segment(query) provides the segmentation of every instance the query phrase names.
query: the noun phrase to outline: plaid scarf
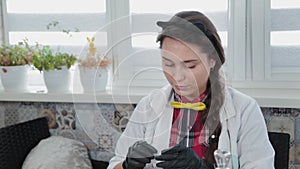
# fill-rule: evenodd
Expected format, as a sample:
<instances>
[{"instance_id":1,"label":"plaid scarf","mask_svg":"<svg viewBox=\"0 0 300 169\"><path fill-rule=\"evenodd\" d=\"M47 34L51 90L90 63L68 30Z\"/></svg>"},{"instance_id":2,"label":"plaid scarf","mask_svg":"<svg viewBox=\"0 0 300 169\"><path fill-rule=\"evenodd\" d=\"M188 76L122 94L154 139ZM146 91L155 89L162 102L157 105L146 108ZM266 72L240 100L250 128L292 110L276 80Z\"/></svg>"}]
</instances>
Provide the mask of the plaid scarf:
<instances>
[{"instance_id":1,"label":"plaid scarf","mask_svg":"<svg viewBox=\"0 0 300 169\"><path fill-rule=\"evenodd\" d=\"M204 124L202 123L201 118L202 111L198 111L187 109L174 108L173 111L173 117L172 124L170 141L169 146L171 147L176 145L177 144L182 144L193 149L202 160L204 156L208 147L206 143L205 142L206 138L204 133L201 136L201 131L203 127ZM188 100L182 96L179 96L175 91L174 94L174 100L186 103L188 102ZM191 103L199 102L200 101L204 101L207 95L207 92L203 92L198 98L194 99Z\"/></svg>"}]
</instances>

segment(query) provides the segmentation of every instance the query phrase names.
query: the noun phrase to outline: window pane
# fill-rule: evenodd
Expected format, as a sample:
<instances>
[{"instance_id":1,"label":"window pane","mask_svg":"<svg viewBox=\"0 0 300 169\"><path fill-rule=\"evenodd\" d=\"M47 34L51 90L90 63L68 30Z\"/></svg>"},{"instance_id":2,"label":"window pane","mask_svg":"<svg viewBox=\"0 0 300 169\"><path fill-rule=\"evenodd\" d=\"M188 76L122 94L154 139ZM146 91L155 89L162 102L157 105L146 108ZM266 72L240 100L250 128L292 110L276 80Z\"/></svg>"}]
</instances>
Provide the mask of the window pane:
<instances>
[{"instance_id":1,"label":"window pane","mask_svg":"<svg viewBox=\"0 0 300 169\"><path fill-rule=\"evenodd\" d=\"M158 0L150 1L130 0L130 11L133 18L133 22L140 22L138 23L133 23L133 28L132 47L156 47L157 44L155 43L156 37L159 31L156 26L156 20L166 20L176 13L180 11L189 10L196 10L202 12L208 16L216 26L221 36L223 45L227 47L227 22L228 0L214 0L210 1L202 0L188 0L184 1L180 0L166 0L162 1ZM150 30L148 29L153 28L151 36L145 35L141 35L141 31ZM146 15L151 19L144 19L138 15ZM149 17L149 14L158 15L155 17ZM159 14L162 16L158 16ZM144 33L147 34L147 32Z\"/></svg>"},{"instance_id":2,"label":"window pane","mask_svg":"<svg viewBox=\"0 0 300 169\"><path fill-rule=\"evenodd\" d=\"M182 10L198 10L205 13L206 12L226 11L228 7L228 1L226 0L209 0L211 1L203 0L162 0L153 0L149 1L135 0L130 0L130 8L131 12L136 13L174 13L178 12Z\"/></svg>"},{"instance_id":3,"label":"window pane","mask_svg":"<svg viewBox=\"0 0 300 169\"><path fill-rule=\"evenodd\" d=\"M153 34L141 33L137 33L132 35L132 41L135 47L155 47L153 46L159 47L159 46L156 42L156 40L157 34Z\"/></svg>"},{"instance_id":4,"label":"window pane","mask_svg":"<svg viewBox=\"0 0 300 169\"><path fill-rule=\"evenodd\" d=\"M300 30L298 31L272 31L271 34L271 46L291 46L300 45L300 38L294 38L296 37L300 37Z\"/></svg>"},{"instance_id":5,"label":"window pane","mask_svg":"<svg viewBox=\"0 0 300 169\"><path fill-rule=\"evenodd\" d=\"M28 0L24 1L16 0L6 0L4 4L6 8L7 14L3 16L6 17L5 22L6 27L5 31L7 31L5 34L10 44L16 44L24 39L28 39L29 43L32 44L38 43L44 45L58 46L62 49L66 49L71 50L75 49L77 50L71 53L78 53L78 47L86 45L87 43L86 37L90 37L94 35L96 30L98 38L97 39L100 46L107 46L107 35L106 30L101 29L106 24L105 5L106 0L79 0L75 1L67 0ZM71 46L78 46L75 48L69 46Z\"/></svg>"},{"instance_id":6,"label":"window pane","mask_svg":"<svg viewBox=\"0 0 300 169\"><path fill-rule=\"evenodd\" d=\"M299 70L300 66L300 39L294 37L300 37L300 22L298 18L300 14L300 0L271 0L271 30L270 34L271 56L271 60L272 70L275 71L289 69Z\"/></svg>"},{"instance_id":7,"label":"window pane","mask_svg":"<svg viewBox=\"0 0 300 169\"><path fill-rule=\"evenodd\" d=\"M66 34L61 32L10 32L9 34L10 44L16 44L26 38L29 40L29 44L35 45L37 41L40 44L44 45L57 46L61 50L72 52L72 53L77 55L81 52L82 48L83 47L87 45L87 41L86 38L89 37L96 36L97 42L97 46L106 46L107 44L107 33L105 32L97 32L97 34L94 33L96 32L79 32L73 33L69 35Z\"/></svg>"},{"instance_id":8,"label":"window pane","mask_svg":"<svg viewBox=\"0 0 300 169\"><path fill-rule=\"evenodd\" d=\"M90 13L101 12L105 12L105 0L7 0L7 12L10 13Z\"/></svg>"},{"instance_id":9,"label":"window pane","mask_svg":"<svg viewBox=\"0 0 300 169\"><path fill-rule=\"evenodd\" d=\"M274 9L292 8L300 8L300 4L299 0L271 0L271 8Z\"/></svg>"}]
</instances>

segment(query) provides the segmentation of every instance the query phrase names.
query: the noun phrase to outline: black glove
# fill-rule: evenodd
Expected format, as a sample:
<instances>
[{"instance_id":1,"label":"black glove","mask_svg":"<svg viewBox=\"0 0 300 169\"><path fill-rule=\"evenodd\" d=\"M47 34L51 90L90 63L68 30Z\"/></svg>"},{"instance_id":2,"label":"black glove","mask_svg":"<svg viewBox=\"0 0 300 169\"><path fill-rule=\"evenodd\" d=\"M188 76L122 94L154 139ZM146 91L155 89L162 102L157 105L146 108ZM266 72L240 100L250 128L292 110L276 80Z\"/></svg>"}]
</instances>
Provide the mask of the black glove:
<instances>
[{"instance_id":1,"label":"black glove","mask_svg":"<svg viewBox=\"0 0 300 169\"><path fill-rule=\"evenodd\" d=\"M213 165L208 163L205 161L200 159L198 155L196 154L192 148L188 148L182 145L177 145L169 149L163 150L160 156L156 156L155 159L162 162L157 163L156 166L165 169L210 169L214 169Z\"/></svg>"},{"instance_id":2,"label":"black glove","mask_svg":"<svg viewBox=\"0 0 300 169\"><path fill-rule=\"evenodd\" d=\"M157 153L157 150L152 146L145 141L138 141L132 145L129 149L127 154L126 159L122 164L123 169L142 169L145 167L146 163L150 163L151 159L155 158L154 157L154 154Z\"/></svg>"}]
</instances>

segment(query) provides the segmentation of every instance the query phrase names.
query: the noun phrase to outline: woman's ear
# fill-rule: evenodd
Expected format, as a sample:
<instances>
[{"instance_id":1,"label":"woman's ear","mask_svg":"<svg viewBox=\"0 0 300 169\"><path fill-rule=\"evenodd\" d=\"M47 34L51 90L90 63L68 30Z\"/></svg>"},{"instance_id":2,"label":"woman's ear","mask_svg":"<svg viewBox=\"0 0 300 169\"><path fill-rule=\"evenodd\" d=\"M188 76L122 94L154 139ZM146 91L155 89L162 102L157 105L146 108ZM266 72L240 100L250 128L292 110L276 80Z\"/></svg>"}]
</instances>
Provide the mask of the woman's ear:
<instances>
[{"instance_id":1,"label":"woman's ear","mask_svg":"<svg viewBox=\"0 0 300 169\"><path fill-rule=\"evenodd\" d=\"M210 59L209 63L210 65L210 69L214 69L216 62L214 59Z\"/></svg>"}]
</instances>

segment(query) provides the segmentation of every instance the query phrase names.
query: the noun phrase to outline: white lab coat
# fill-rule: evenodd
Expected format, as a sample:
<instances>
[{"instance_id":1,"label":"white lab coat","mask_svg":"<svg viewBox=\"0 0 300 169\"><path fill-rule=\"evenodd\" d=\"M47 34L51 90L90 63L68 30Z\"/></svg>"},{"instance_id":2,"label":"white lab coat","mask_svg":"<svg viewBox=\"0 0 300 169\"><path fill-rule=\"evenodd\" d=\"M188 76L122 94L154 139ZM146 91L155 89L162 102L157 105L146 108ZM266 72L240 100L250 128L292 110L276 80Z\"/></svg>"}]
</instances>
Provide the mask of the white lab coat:
<instances>
[{"instance_id":1,"label":"white lab coat","mask_svg":"<svg viewBox=\"0 0 300 169\"><path fill-rule=\"evenodd\" d=\"M274 151L269 141L266 127L263 115L256 101L250 97L245 95L230 87L225 87L225 100L220 113L220 118L222 126L222 129L219 140L218 148L222 150L230 151L232 155L231 168L236 169L274 169ZM172 89L169 85L161 89L155 90L145 97L139 102L130 119L125 130L120 137L116 146L115 155L110 161L108 169L113 169L113 167L124 160L126 156L128 148L138 140L145 140L156 148L158 152L169 147L169 141L171 130L173 112L173 108L170 106L169 102L173 100ZM153 164L149 164L144 168L152 168Z\"/></svg>"}]
</instances>

